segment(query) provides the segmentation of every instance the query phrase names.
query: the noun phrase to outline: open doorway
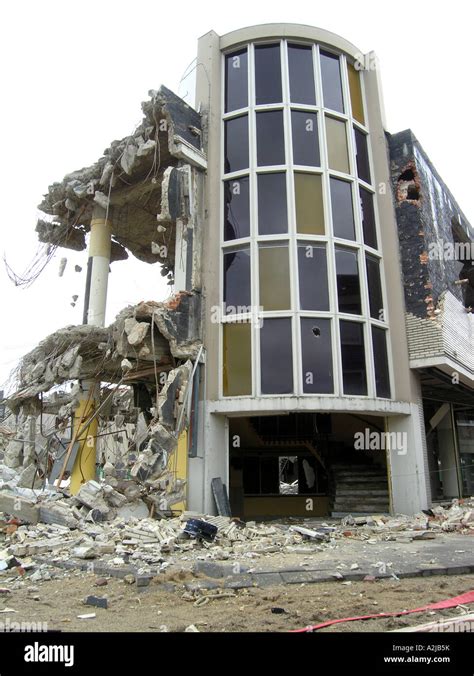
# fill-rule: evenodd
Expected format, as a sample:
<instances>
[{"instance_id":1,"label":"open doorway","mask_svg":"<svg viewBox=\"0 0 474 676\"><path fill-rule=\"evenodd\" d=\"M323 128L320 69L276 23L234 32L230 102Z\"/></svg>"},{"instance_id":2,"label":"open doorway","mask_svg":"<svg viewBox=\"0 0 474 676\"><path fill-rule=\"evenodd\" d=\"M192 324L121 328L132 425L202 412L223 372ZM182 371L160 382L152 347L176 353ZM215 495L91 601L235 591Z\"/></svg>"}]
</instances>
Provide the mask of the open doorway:
<instances>
[{"instance_id":1,"label":"open doorway","mask_svg":"<svg viewBox=\"0 0 474 676\"><path fill-rule=\"evenodd\" d=\"M289 415L233 418L229 419L229 491L232 513L245 519L258 519L294 516L317 517L343 513L377 513L389 511L389 499L386 460L384 449L358 449L354 441L357 435L373 430L384 431L384 418L346 414L293 413Z\"/></svg>"}]
</instances>

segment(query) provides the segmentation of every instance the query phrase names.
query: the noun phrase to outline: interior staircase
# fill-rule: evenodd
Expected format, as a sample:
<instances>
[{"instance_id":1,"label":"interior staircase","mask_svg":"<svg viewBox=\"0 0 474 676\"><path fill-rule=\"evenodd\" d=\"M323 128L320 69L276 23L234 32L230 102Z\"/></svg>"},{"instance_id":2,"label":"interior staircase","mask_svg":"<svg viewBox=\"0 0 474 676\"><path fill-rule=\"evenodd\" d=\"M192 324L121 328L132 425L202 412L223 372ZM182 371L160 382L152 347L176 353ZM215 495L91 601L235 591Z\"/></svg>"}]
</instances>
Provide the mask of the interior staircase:
<instances>
[{"instance_id":1,"label":"interior staircase","mask_svg":"<svg viewBox=\"0 0 474 676\"><path fill-rule=\"evenodd\" d=\"M331 466L332 490L331 513L332 517L340 517L350 514L354 515L379 514L389 513L389 497L387 473L385 467L369 464L335 464Z\"/></svg>"}]
</instances>

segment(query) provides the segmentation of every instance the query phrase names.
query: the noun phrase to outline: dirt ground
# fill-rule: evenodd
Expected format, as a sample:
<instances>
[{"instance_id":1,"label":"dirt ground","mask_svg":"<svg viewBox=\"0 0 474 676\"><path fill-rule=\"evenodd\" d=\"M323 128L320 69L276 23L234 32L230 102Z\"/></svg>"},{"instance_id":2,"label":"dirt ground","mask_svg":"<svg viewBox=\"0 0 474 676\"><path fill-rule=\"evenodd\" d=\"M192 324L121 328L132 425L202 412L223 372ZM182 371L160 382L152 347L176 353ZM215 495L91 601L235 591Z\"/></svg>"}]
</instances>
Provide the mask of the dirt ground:
<instances>
[{"instance_id":1,"label":"dirt ground","mask_svg":"<svg viewBox=\"0 0 474 676\"><path fill-rule=\"evenodd\" d=\"M188 573L163 574L144 589L119 579L109 578L105 586L95 586L98 579L94 574L61 572L57 578L32 584L27 578L21 587L0 594L0 610L8 607L18 612L0 614L0 622L46 622L48 630L91 632L122 631L157 632L163 631L180 632L193 623L199 631L214 632L285 632L336 618L415 608L451 597L474 589L474 575L440 576L397 580L391 579L347 583L341 582L275 586L263 589L257 588L236 591L222 590L202 591L193 595L185 590L183 583L197 578ZM382 618L341 624L319 631L358 632L387 631L461 614L460 608L429 613L425 612L397 618ZM106 596L108 601L107 610L84 605L83 600L87 595ZM95 613L94 619L78 619L77 615ZM169 590L169 581L178 585L174 591ZM208 600L195 601L205 595L212 595ZM232 595L216 597L219 593Z\"/></svg>"}]
</instances>

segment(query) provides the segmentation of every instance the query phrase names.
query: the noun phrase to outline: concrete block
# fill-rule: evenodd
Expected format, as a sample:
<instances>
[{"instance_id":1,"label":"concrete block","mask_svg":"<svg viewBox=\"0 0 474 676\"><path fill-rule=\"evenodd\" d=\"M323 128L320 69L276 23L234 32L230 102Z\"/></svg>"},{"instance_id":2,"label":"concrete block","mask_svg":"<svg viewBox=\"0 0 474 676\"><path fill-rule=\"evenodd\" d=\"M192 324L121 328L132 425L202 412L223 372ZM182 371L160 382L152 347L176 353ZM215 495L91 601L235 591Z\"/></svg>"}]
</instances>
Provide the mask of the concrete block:
<instances>
[{"instance_id":1,"label":"concrete block","mask_svg":"<svg viewBox=\"0 0 474 676\"><path fill-rule=\"evenodd\" d=\"M255 583L260 587L265 587L279 585L283 584L283 579L279 572L274 572L270 573L253 573L252 576Z\"/></svg>"},{"instance_id":2,"label":"concrete block","mask_svg":"<svg viewBox=\"0 0 474 676\"><path fill-rule=\"evenodd\" d=\"M138 588L142 587L146 587L150 585L151 580L153 579L153 576L143 575L137 575L136 578L136 585Z\"/></svg>"},{"instance_id":3,"label":"concrete block","mask_svg":"<svg viewBox=\"0 0 474 676\"><path fill-rule=\"evenodd\" d=\"M241 589L253 587L255 583L252 574L244 574L242 575L235 575L226 579L224 586L227 589Z\"/></svg>"},{"instance_id":4,"label":"concrete block","mask_svg":"<svg viewBox=\"0 0 474 676\"><path fill-rule=\"evenodd\" d=\"M37 505L31 500L21 497L12 492L0 491L0 511L32 524L38 523L39 519L39 510Z\"/></svg>"},{"instance_id":5,"label":"concrete block","mask_svg":"<svg viewBox=\"0 0 474 676\"><path fill-rule=\"evenodd\" d=\"M106 597L97 597L99 596L90 595L84 600L84 604L86 605L107 609L108 607L108 601Z\"/></svg>"}]
</instances>

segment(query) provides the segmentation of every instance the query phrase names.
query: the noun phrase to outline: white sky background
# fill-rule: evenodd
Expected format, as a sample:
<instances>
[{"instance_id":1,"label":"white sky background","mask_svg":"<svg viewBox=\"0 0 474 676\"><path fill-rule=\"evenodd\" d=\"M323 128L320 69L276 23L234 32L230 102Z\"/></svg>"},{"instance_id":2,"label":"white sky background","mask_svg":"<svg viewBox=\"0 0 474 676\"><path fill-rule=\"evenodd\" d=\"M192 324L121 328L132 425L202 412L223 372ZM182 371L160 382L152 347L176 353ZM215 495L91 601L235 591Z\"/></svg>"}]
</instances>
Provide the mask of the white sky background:
<instances>
[{"instance_id":1,"label":"white sky background","mask_svg":"<svg viewBox=\"0 0 474 676\"><path fill-rule=\"evenodd\" d=\"M21 273L30 262L38 244L36 233L37 206L50 183L61 180L65 174L96 162L110 142L130 134L141 120L140 104L151 90L163 84L182 96L187 90L178 83L196 54L198 37L212 29L220 34L249 25L273 22L290 22L317 26L338 33L365 52L376 50L380 61L388 129L392 133L411 127L469 219L474 224L473 157L474 144L470 120L474 101L472 67L472 9L466 0L426 0L405 4L378 0L324 2L303 0L269 1L188 2L82 0L78 3L51 0L29 1L1 4L0 15L1 150L0 183L2 207L0 249L16 272ZM81 323L87 254L61 249L31 289L14 288L0 259L0 388L19 359L45 336L64 325ZM157 265L142 264L131 256L128 261L113 263L110 277L107 323L111 322L120 309L141 300L162 300L170 293ZM63 256L69 259L63 277L58 277L59 261ZM80 296L75 307L70 306L74 293ZM74 271L75 263L82 265L82 274Z\"/></svg>"}]
</instances>

